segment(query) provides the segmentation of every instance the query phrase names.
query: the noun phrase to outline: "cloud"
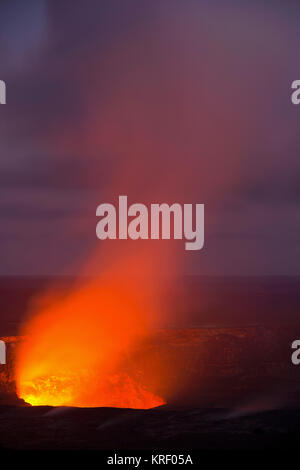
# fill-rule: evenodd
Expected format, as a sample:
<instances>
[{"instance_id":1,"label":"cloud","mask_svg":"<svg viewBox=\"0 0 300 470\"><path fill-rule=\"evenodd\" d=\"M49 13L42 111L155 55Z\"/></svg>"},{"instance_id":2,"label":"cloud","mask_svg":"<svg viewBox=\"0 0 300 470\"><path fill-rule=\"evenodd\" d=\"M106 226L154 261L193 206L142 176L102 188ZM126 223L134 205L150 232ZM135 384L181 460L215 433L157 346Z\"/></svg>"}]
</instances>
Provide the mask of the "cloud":
<instances>
[{"instance_id":1,"label":"cloud","mask_svg":"<svg viewBox=\"0 0 300 470\"><path fill-rule=\"evenodd\" d=\"M71 238L75 236L74 246L84 246L93 235L95 207L101 202L108 202L120 194L127 194L132 202L204 202L207 206L207 244L203 257L195 256L191 262L193 271L248 272L247 260L236 251L237 239L244 250L257 244L258 251L252 271L263 271L263 255L272 229L262 223L265 217L278 225L294 215L289 206L299 203L297 155L299 147L298 110L292 109L289 97L290 82L296 78L297 36L298 26L292 19L294 7L262 6L257 1L237 9L236 2L205 1L201 2L187 1L142 2L138 1L106 3L90 0L88 9L85 2L49 2L41 7L31 1L19 34L17 30L24 8L18 5L16 19L12 19L10 6L3 12L13 30L8 33L3 62L9 76L9 104L0 115L1 158L0 163L0 181L3 201L0 214L2 220L11 219L7 237L11 237L14 216L18 223L18 232L22 234L22 220L28 234L37 229L39 220L50 218L59 228L64 215L75 219L64 225L64 242L57 238L57 265L61 266ZM285 265L269 252L268 270L287 270L289 259L294 273L293 254L287 248ZM52 270L56 260L47 263L47 250L42 258L42 245L33 249L33 258L38 253L42 264ZM85 230L73 232L76 216ZM3 230L3 251L10 243ZM17 67L9 60L7 51L11 51ZM244 211L248 212L248 224L244 226ZM282 206L280 213L274 214L279 202ZM85 224L81 219L82 212L87 214ZM290 223L294 230L299 230L298 224ZM224 244L223 233L230 234ZM27 218L38 223L26 224ZM283 13L292 21L287 22Z\"/></svg>"}]
</instances>

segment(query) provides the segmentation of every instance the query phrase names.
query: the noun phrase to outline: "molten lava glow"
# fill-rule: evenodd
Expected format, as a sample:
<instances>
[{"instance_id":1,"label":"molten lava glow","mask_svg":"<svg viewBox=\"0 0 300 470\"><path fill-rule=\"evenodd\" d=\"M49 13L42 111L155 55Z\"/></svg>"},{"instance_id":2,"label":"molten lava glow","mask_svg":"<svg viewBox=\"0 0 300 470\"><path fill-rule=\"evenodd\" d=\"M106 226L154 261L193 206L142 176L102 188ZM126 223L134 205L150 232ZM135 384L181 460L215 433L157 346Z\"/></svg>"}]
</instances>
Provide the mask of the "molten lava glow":
<instances>
[{"instance_id":1,"label":"molten lava glow","mask_svg":"<svg viewBox=\"0 0 300 470\"><path fill-rule=\"evenodd\" d=\"M31 405L74 406L84 407L103 406L137 408L152 408L163 404L164 400L146 389L136 378L134 372L128 372L125 362L134 347L147 333L149 327L144 319L151 318L152 312L149 303L138 289L134 289L134 293L126 286L108 282L101 282L82 287L60 299L50 298L37 314L33 315L24 332L28 339L20 346L17 356L17 372L16 377L18 395Z\"/></svg>"}]
</instances>

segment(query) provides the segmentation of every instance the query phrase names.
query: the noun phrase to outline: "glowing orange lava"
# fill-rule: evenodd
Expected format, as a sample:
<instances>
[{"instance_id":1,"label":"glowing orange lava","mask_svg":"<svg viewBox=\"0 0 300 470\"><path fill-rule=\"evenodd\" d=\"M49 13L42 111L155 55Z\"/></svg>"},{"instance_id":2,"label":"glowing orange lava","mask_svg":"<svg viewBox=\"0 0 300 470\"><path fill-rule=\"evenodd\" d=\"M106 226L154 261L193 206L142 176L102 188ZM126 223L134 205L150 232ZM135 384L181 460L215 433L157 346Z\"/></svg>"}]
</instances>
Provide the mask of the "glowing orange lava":
<instances>
[{"instance_id":1,"label":"glowing orange lava","mask_svg":"<svg viewBox=\"0 0 300 470\"><path fill-rule=\"evenodd\" d=\"M27 338L18 349L16 377L18 395L31 405L76 406L86 407L103 406L137 408L151 408L164 404L164 400L145 388L123 365L126 359L136 345L148 332L147 318L151 318L151 307L138 289L130 289L126 286L108 282L98 282L79 288L61 298L48 298L46 303L29 321L24 332Z\"/></svg>"}]
</instances>

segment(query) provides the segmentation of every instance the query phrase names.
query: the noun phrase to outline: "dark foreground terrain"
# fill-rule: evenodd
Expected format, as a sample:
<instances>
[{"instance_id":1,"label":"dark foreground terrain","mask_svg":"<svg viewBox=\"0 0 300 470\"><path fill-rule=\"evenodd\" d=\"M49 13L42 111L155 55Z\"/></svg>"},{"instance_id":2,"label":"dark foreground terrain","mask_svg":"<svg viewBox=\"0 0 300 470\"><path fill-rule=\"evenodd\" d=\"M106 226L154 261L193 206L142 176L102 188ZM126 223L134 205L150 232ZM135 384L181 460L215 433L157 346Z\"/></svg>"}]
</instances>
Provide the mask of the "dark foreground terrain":
<instances>
[{"instance_id":1,"label":"dark foreground terrain","mask_svg":"<svg viewBox=\"0 0 300 470\"><path fill-rule=\"evenodd\" d=\"M25 450L61 450L86 449L109 450L152 449L169 451L173 449L179 451L194 449L298 449L300 436L300 368L291 363L291 341L300 337L299 327L247 327L242 328L208 328L159 330L126 365L134 375L134 368L146 372L140 376L143 383L147 383L147 378L155 370L163 380L154 391L167 400L167 405L151 410L141 410L106 408L30 407L17 397L14 378L15 360L15 350L22 337L3 338L7 344L8 364L0 366L0 448ZM151 389L151 382L146 385Z\"/></svg>"},{"instance_id":2,"label":"dark foreground terrain","mask_svg":"<svg viewBox=\"0 0 300 470\"><path fill-rule=\"evenodd\" d=\"M146 449L182 452L186 450L217 449L289 449L298 448L300 436L300 410L288 409L259 412L250 412L234 409L170 409L163 407L151 410L138 410L103 408L63 408L41 407L13 407L1 406L0 411L0 440L2 448L24 450L103 450Z\"/></svg>"},{"instance_id":3,"label":"dark foreground terrain","mask_svg":"<svg viewBox=\"0 0 300 470\"><path fill-rule=\"evenodd\" d=\"M124 358L124 369L149 389L165 399L168 405L153 410L137 410L110 408L57 408L28 406L16 396L15 371L16 349L23 338L17 335L30 298L42 288L29 280L7 280L0 282L1 339L7 344L7 364L0 366L0 448L15 450L122 450L143 449L181 452L185 450L269 449L273 450L298 449L300 440L300 366L291 364L292 342L300 337L298 314L300 306L300 283L298 279L272 279L212 280L190 281L184 289L185 295L176 297L177 315L174 328L161 328L130 357ZM188 318L187 324L180 322L184 318Z\"/></svg>"}]
</instances>

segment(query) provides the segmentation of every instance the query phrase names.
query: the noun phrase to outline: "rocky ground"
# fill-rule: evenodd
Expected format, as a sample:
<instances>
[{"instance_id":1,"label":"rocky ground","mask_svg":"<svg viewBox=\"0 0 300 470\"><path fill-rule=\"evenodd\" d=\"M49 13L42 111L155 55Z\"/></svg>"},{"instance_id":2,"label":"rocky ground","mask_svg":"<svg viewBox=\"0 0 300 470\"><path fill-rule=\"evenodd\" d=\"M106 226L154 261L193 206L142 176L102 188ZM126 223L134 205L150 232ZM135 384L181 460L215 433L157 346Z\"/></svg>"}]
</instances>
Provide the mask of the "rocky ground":
<instances>
[{"instance_id":1,"label":"rocky ground","mask_svg":"<svg viewBox=\"0 0 300 470\"><path fill-rule=\"evenodd\" d=\"M258 327L239 328L206 328L158 330L128 362L127 366L131 371L136 368L140 379L149 389L154 383L151 379L154 370L162 379L159 384L155 383L155 391L168 400L166 406L150 410L134 410L111 408L59 408L26 406L16 395L14 378L15 354L18 343L23 338L15 337L4 338L7 344L8 364L0 366L0 447L7 449L151 449L231 449L290 448L298 446L300 434L300 407L297 402L300 395L300 368L291 364L291 344L300 334L295 327L276 328Z\"/></svg>"},{"instance_id":2,"label":"rocky ground","mask_svg":"<svg viewBox=\"0 0 300 470\"><path fill-rule=\"evenodd\" d=\"M272 410L261 412L249 412L245 410L225 409L170 409L166 407L150 410L137 410L102 408L62 408L40 407L13 407L1 406L0 411L0 445L5 449L32 450L76 450L103 449L107 450L138 449L173 450L180 451L196 449L279 449L297 448L300 436L300 410Z\"/></svg>"}]
</instances>

